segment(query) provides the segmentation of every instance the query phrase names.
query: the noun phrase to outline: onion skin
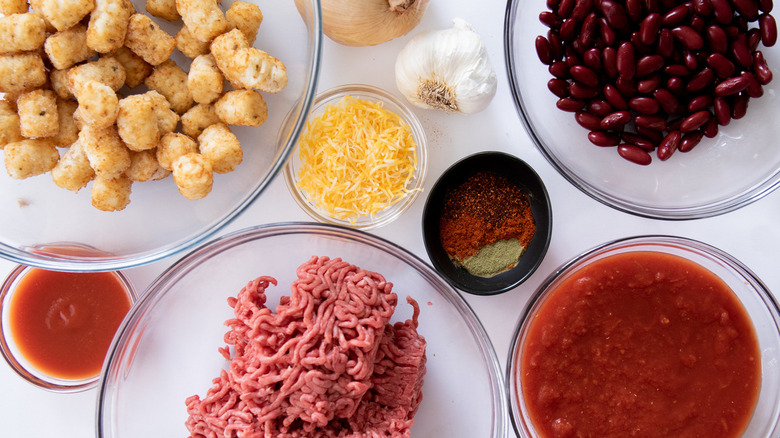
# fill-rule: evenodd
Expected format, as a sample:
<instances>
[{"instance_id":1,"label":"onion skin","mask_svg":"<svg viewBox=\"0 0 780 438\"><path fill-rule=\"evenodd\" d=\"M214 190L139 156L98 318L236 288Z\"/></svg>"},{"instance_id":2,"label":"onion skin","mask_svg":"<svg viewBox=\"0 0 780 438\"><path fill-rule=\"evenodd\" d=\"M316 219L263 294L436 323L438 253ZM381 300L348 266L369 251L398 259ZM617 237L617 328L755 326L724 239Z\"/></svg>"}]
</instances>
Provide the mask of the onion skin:
<instances>
[{"instance_id":1,"label":"onion skin","mask_svg":"<svg viewBox=\"0 0 780 438\"><path fill-rule=\"evenodd\" d=\"M323 28L324 34L337 43L348 46L374 46L407 34L419 24L430 0L321 0ZM303 17L308 17L310 6L307 0L295 0L296 6Z\"/></svg>"}]
</instances>

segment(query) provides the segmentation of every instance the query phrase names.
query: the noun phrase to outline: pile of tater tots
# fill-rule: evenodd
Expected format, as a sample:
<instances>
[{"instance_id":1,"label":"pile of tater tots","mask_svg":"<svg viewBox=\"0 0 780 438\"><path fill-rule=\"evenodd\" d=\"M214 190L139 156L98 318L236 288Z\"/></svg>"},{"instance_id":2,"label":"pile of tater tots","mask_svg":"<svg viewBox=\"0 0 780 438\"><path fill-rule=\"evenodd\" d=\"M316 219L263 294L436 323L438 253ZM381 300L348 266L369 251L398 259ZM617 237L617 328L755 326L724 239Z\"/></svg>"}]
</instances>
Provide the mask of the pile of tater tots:
<instances>
[{"instance_id":1,"label":"pile of tater tots","mask_svg":"<svg viewBox=\"0 0 780 438\"><path fill-rule=\"evenodd\" d=\"M0 0L0 93L0 147L3 151L6 170L12 178L21 179L50 172L55 185L76 192L90 185L92 205L102 211L119 211L129 204L132 185L136 182L159 180L171 175L180 193L191 201L205 197L212 189L214 175L233 171L243 160L241 145L229 126L260 126L267 119L267 106L261 92L276 93L284 88L288 78L283 62L252 46L263 18L259 6L238 0L224 10L216 0L146 0L145 12L160 19L183 23L177 34L172 36L126 0ZM191 61L187 72L170 58L176 48Z\"/></svg>"}]
</instances>

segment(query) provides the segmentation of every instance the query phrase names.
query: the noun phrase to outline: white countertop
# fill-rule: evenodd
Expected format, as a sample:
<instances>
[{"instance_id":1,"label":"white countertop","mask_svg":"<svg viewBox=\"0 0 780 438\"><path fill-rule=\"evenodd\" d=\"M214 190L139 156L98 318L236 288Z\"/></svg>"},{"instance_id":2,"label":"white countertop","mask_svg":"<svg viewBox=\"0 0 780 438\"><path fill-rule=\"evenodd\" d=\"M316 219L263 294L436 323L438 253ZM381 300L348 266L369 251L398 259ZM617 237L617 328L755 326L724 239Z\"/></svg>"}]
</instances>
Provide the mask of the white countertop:
<instances>
[{"instance_id":1,"label":"white countertop","mask_svg":"<svg viewBox=\"0 0 780 438\"><path fill-rule=\"evenodd\" d=\"M482 150L504 151L520 157L536 169L546 185L553 207L553 236L546 258L533 276L520 286L501 295L484 297L462 294L484 324L503 367L505 363L514 325L528 298L542 281L560 265L587 249L613 239L643 234L669 234L697 239L726 251L744 263L772 290L780 291L780 249L780 193L774 193L740 210L716 217L692 221L664 221L640 218L604 206L576 189L555 171L536 149L521 122L512 100L504 62L503 27L506 4L501 0L477 2L432 0L421 24L409 35L378 46L361 48L340 46L325 38L319 91L344 83L365 83L381 87L400 96L395 85L393 72L396 54L412 35L422 30L450 27L454 17L465 18L483 38L498 78L498 93L486 111L471 115L454 115L415 109L427 134L429 142L429 169L425 189L429 190L442 172L460 158ZM55 394L36 388L20 378L4 362L0 365L0 437L38 437L83 438L95 435L96 390L75 394ZM262 223L310 220L294 202L282 178L278 176L252 206L219 234ZM426 198L424 194L395 222L372 232L402 246L427 261L421 233L422 209ZM177 258L169 258L151 265L125 271L140 291ZM0 259L0 276L10 272L14 264Z\"/></svg>"}]
</instances>

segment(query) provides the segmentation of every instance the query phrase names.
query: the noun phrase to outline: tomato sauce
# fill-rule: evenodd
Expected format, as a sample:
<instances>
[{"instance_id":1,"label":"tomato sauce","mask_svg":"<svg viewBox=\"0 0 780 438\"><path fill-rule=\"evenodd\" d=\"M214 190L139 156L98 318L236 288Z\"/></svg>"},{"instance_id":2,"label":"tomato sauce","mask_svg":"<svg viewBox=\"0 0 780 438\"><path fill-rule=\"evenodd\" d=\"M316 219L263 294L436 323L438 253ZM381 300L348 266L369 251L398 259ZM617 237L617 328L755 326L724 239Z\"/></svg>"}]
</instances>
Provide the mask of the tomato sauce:
<instances>
[{"instance_id":1,"label":"tomato sauce","mask_svg":"<svg viewBox=\"0 0 780 438\"><path fill-rule=\"evenodd\" d=\"M758 398L761 376L760 350L749 315L728 285L702 266L677 256L653 252L630 252L607 257L578 270L552 292L529 327L521 358L522 393L533 423L542 437L739 437L747 427Z\"/></svg>"},{"instance_id":2,"label":"tomato sauce","mask_svg":"<svg viewBox=\"0 0 780 438\"><path fill-rule=\"evenodd\" d=\"M89 378L99 374L106 353L116 330L132 304L128 290L118 276L112 272L90 273L73 273L31 269L19 282L9 304L9 327L13 338L23 357L37 370L55 378L73 380Z\"/></svg>"}]
</instances>

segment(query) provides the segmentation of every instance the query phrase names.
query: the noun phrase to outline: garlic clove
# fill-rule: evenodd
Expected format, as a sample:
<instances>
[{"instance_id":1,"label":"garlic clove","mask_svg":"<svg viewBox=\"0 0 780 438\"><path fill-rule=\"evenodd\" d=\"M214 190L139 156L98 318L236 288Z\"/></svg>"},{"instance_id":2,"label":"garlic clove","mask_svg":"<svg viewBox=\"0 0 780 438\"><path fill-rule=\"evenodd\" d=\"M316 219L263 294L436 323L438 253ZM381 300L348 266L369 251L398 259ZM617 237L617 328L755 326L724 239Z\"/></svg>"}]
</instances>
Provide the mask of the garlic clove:
<instances>
[{"instance_id":1,"label":"garlic clove","mask_svg":"<svg viewBox=\"0 0 780 438\"><path fill-rule=\"evenodd\" d=\"M442 30L436 30L421 32L410 40L398 54L395 67L396 85L409 102L421 108L436 109L451 113L474 113L484 110L495 95L497 87L496 75L489 61L487 51L480 37L467 22L456 17L453 28Z\"/></svg>"}]
</instances>

